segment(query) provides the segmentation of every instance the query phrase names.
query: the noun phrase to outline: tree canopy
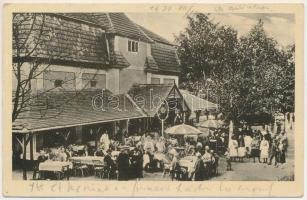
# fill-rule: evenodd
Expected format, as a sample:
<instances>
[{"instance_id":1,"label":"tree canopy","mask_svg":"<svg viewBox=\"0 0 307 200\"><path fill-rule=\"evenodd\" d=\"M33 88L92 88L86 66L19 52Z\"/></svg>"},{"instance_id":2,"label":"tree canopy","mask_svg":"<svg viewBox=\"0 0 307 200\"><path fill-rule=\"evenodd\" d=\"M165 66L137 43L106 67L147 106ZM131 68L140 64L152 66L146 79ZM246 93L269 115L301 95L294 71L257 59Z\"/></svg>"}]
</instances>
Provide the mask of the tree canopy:
<instances>
[{"instance_id":1,"label":"tree canopy","mask_svg":"<svg viewBox=\"0 0 307 200\"><path fill-rule=\"evenodd\" d=\"M244 116L252 114L269 113L272 115L276 112L292 112L294 109L294 55L295 49L294 45L286 48L281 48L277 41L267 35L264 29L261 18L256 25L245 35L239 38L236 30L231 27L215 23L208 14L194 14L188 17L188 27L175 38L178 45L178 54L182 64L181 82L180 86L204 97L220 105L220 109L227 119L231 119L237 122Z\"/></svg>"}]
</instances>

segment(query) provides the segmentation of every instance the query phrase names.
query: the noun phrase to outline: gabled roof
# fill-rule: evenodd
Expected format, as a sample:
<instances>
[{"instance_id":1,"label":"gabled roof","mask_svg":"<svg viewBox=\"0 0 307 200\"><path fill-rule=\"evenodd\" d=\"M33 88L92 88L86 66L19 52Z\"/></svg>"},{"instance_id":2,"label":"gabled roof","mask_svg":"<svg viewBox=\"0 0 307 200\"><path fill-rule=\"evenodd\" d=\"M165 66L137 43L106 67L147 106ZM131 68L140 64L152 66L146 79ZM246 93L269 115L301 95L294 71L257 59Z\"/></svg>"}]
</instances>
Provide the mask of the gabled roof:
<instances>
[{"instance_id":1,"label":"gabled roof","mask_svg":"<svg viewBox=\"0 0 307 200\"><path fill-rule=\"evenodd\" d=\"M180 92L175 84L135 84L128 92L128 93L136 103L148 116L153 117L155 116L164 100L166 100L169 98L182 98ZM184 101L184 105L185 109L188 109L185 101L182 99Z\"/></svg>"},{"instance_id":2,"label":"gabled roof","mask_svg":"<svg viewBox=\"0 0 307 200\"><path fill-rule=\"evenodd\" d=\"M178 73L180 72L180 66L179 62L177 58L176 49L172 46L159 43L153 43L155 44L151 44L151 53L157 65L158 65L159 71L164 71Z\"/></svg>"},{"instance_id":3,"label":"gabled roof","mask_svg":"<svg viewBox=\"0 0 307 200\"><path fill-rule=\"evenodd\" d=\"M174 46L173 45L175 44L173 44L161 36L151 31L140 25L137 26L140 27L141 30L149 37L156 42L162 43L165 44Z\"/></svg>"},{"instance_id":4,"label":"gabled roof","mask_svg":"<svg viewBox=\"0 0 307 200\"><path fill-rule=\"evenodd\" d=\"M113 95L109 92L104 92L103 98L104 102L103 106L104 110L102 110L102 94L101 90L96 90L94 91L82 91L76 92L58 91L45 93L44 95L38 95L34 102L30 106L29 110L21 114L13 124L13 132L19 132L36 131L70 127L81 125L92 124L125 119L138 118L146 116L136 105L127 94Z\"/></svg>"},{"instance_id":5,"label":"gabled roof","mask_svg":"<svg viewBox=\"0 0 307 200\"><path fill-rule=\"evenodd\" d=\"M90 22L105 28L106 32L108 33L112 33L133 39L140 40L146 42L153 42L153 40L145 34L141 28L127 17L125 13L115 13L112 12L108 13L63 13L65 16Z\"/></svg>"}]
</instances>

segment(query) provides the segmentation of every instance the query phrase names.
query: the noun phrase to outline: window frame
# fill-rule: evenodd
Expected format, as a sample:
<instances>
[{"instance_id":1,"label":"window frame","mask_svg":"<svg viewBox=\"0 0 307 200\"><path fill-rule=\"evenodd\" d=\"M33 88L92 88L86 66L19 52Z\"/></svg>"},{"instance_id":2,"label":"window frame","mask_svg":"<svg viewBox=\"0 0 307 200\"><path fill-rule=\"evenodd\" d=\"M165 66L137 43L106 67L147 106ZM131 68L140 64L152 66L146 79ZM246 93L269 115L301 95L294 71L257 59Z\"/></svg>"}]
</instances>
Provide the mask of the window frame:
<instances>
[{"instance_id":1,"label":"window frame","mask_svg":"<svg viewBox=\"0 0 307 200\"><path fill-rule=\"evenodd\" d=\"M59 79L55 79L54 82L54 88L63 87L64 81L65 80ZM57 83L61 85L57 86Z\"/></svg>"},{"instance_id":2,"label":"window frame","mask_svg":"<svg viewBox=\"0 0 307 200\"><path fill-rule=\"evenodd\" d=\"M138 48L139 50L138 45L139 47L139 42L138 41L130 40L129 38L128 43L128 52L134 53L138 53Z\"/></svg>"}]
</instances>

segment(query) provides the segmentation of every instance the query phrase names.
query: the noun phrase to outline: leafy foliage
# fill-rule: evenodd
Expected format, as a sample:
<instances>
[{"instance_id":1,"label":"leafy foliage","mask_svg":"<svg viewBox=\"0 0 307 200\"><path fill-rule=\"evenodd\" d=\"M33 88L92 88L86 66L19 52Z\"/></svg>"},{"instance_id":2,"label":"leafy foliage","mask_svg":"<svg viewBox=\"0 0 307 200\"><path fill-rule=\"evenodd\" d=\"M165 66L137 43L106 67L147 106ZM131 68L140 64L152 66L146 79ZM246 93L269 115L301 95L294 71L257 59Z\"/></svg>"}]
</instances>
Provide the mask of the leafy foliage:
<instances>
[{"instance_id":1,"label":"leafy foliage","mask_svg":"<svg viewBox=\"0 0 307 200\"><path fill-rule=\"evenodd\" d=\"M210 15L202 14L195 14L188 17L189 23L188 27L176 38L179 46L178 51L179 56L182 65L181 86L197 94L204 96L210 100L219 103L221 112L225 115L227 119L231 119L238 123L241 116L263 113L269 113L272 115L276 112L290 112L294 110L294 54L295 48L292 46L285 50L280 48L279 44L272 38L268 37L263 27L263 22L260 20L250 31L247 35L238 38L237 31L230 27L215 23L210 19Z\"/></svg>"}]
</instances>

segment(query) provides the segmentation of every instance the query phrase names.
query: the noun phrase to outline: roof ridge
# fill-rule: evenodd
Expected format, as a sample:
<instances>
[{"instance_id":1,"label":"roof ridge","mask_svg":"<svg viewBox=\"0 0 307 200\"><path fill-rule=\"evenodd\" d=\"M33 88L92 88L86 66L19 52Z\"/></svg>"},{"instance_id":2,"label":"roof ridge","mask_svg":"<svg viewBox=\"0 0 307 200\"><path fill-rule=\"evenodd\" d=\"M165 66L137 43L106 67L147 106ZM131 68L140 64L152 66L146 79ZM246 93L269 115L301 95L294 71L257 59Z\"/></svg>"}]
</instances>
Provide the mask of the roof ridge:
<instances>
[{"instance_id":1,"label":"roof ridge","mask_svg":"<svg viewBox=\"0 0 307 200\"><path fill-rule=\"evenodd\" d=\"M146 34L140 27L141 26L137 24L131 20L130 20L137 28L140 32L144 34L145 36L146 37L150 40L148 41L155 42L155 41Z\"/></svg>"},{"instance_id":2,"label":"roof ridge","mask_svg":"<svg viewBox=\"0 0 307 200\"><path fill-rule=\"evenodd\" d=\"M115 30L114 27L111 17L110 17L108 12L106 12L106 15L108 20L110 24L110 28L113 32Z\"/></svg>"},{"instance_id":3,"label":"roof ridge","mask_svg":"<svg viewBox=\"0 0 307 200\"><path fill-rule=\"evenodd\" d=\"M148 36L145 32L141 30L138 24L137 24L126 15L127 14L123 12L123 13L128 20L136 27L138 31L146 37L150 42L154 42L154 40Z\"/></svg>"},{"instance_id":4,"label":"roof ridge","mask_svg":"<svg viewBox=\"0 0 307 200\"><path fill-rule=\"evenodd\" d=\"M146 28L143 26L138 24L139 28L142 29L143 29L149 32L159 38L161 39L159 40L165 40L163 41L159 41L157 42L162 43L173 46L175 45L167 39L166 39L158 34L152 31L147 28ZM143 30L142 31L147 35ZM153 39L152 39L152 40L156 41Z\"/></svg>"}]
</instances>

